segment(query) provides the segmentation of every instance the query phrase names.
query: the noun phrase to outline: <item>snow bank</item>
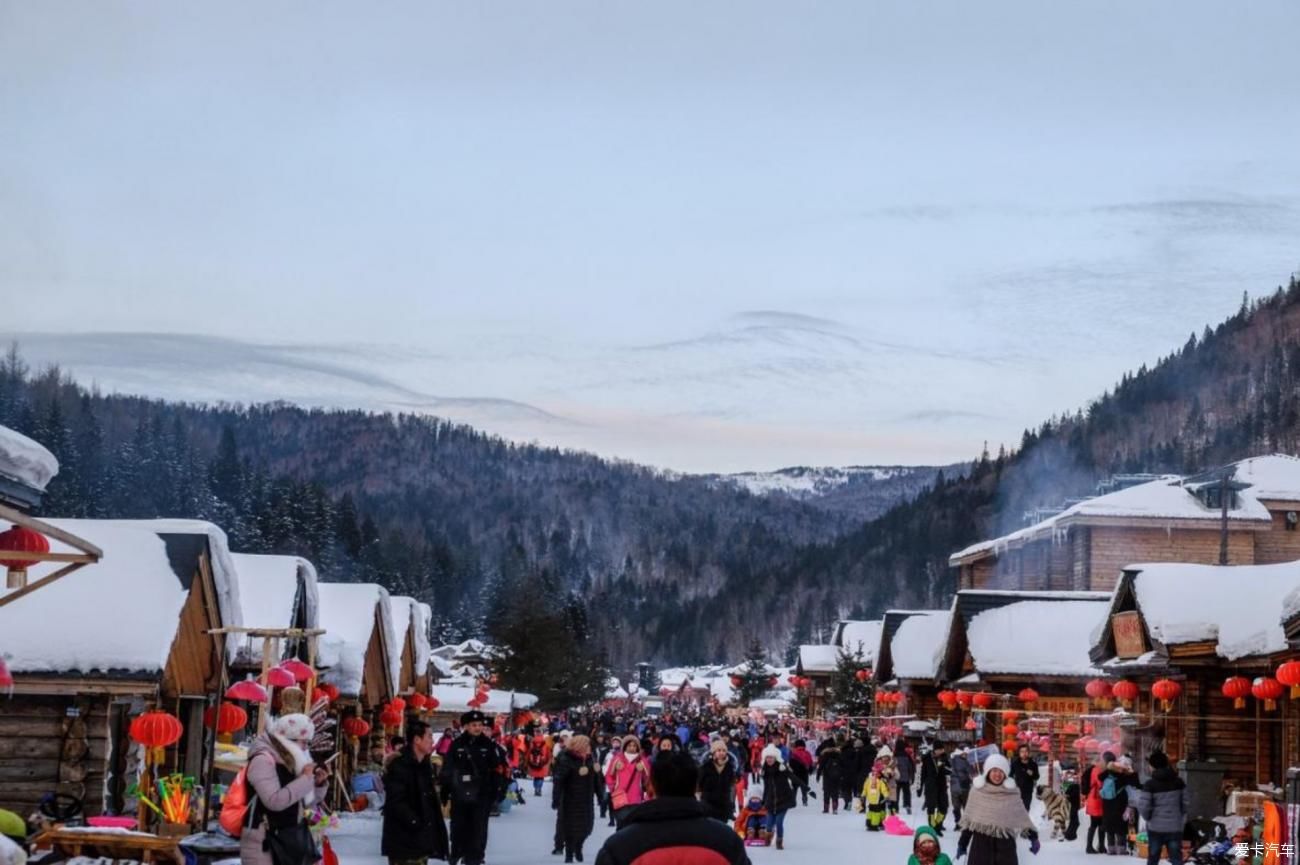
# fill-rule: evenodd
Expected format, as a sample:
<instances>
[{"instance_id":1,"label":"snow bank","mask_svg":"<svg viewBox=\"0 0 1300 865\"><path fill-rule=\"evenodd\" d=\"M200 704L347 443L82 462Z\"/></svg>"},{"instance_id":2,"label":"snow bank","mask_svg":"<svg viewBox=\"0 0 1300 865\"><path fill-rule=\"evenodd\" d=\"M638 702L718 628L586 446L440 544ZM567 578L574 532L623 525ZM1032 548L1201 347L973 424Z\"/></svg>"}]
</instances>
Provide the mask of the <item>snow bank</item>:
<instances>
[{"instance_id":1,"label":"snow bank","mask_svg":"<svg viewBox=\"0 0 1300 865\"><path fill-rule=\"evenodd\" d=\"M1215 640L1217 654L1227 660L1282 651L1288 647L1281 621L1282 613L1289 605L1291 597L1300 587L1300 561L1270 565L1222 566L1166 563L1133 565L1126 569L1138 571L1133 581L1138 605L1152 637L1165 644Z\"/></svg>"},{"instance_id":2,"label":"snow bank","mask_svg":"<svg viewBox=\"0 0 1300 865\"><path fill-rule=\"evenodd\" d=\"M927 611L913 614L902 622L895 633L890 646L894 677L901 679L933 679L937 677L948 639L948 633L951 616L950 611Z\"/></svg>"},{"instance_id":3,"label":"snow bank","mask_svg":"<svg viewBox=\"0 0 1300 865\"><path fill-rule=\"evenodd\" d=\"M1098 675L1089 658L1094 627L1108 615L1109 605L1105 600L1062 601L1028 600L981 612L972 617L967 629L968 648L978 674L1020 674L1054 676L1085 676Z\"/></svg>"},{"instance_id":4,"label":"snow bank","mask_svg":"<svg viewBox=\"0 0 1300 865\"><path fill-rule=\"evenodd\" d=\"M833 645L800 645L799 650L799 665L805 673L827 673L832 672L837 668L839 648Z\"/></svg>"},{"instance_id":5,"label":"snow bank","mask_svg":"<svg viewBox=\"0 0 1300 865\"><path fill-rule=\"evenodd\" d=\"M293 626L300 596L305 600L307 618L306 627L317 627L319 620L318 578L314 567L308 560L296 556L264 555L233 553L231 559L237 574L243 626L253 628L285 628ZM261 662L262 639L256 638L247 641L242 650L251 661Z\"/></svg>"},{"instance_id":6,"label":"snow bank","mask_svg":"<svg viewBox=\"0 0 1300 865\"><path fill-rule=\"evenodd\" d=\"M9 428L0 426L0 474L27 486L43 492L51 479L59 473L59 462L50 451L36 441Z\"/></svg>"},{"instance_id":7,"label":"snow bank","mask_svg":"<svg viewBox=\"0 0 1300 865\"><path fill-rule=\"evenodd\" d=\"M879 647L883 628L883 621L879 620L869 621L844 621L841 625L838 636L838 645L851 654L855 651L861 651L867 663L874 664Z\"/></svg>"},{"instance_id":8,"label":"snow bank","mask_svg":"<svg viewBox=\"0 0 1300 865\"><path fill-rule=\"evenodd\" d=\"M329 669L321 676L324 682L337 686L344 695L354 698L360 694L365 666L365 655L375 628L377 614L381 629L381 641L389 658L387 669L389 680L387 690L391 693L396 691L397 677L393 674L391 659L400 649L393 623L388 593L377 584L320 583L318 587L320 602L320 627L327 631L319 640L319 657L321 666Z\"/></svg>"},{"instance_id":9,"label":"snow bank","mask_svg":"<svg viewBox=\"0 0 1300 865\"><path fill-rule=\"evenodd\" d=\"M512 711L532 708L537 702L537 696L524 692L493 689L487 692L487 702L478 708L486 714L499 714ZM430 695L439 701L438 712L466 712L471 710L468 701L476 695L476 689L471 686L449 685L439 684L431 687Z\"/></svg>"}]
</instances>

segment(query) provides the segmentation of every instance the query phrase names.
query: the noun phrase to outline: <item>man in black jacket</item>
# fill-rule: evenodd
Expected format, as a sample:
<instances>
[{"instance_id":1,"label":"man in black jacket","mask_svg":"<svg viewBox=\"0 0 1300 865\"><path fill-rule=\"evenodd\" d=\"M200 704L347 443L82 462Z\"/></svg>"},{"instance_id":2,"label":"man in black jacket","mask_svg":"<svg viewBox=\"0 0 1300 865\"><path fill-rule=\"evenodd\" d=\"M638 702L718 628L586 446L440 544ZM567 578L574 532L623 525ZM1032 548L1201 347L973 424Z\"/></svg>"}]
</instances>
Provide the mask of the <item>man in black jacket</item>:
<instances>
[{"instance_id":1,"label":"man in black jacket","mask_svg":"<svg viewBox=\"0 0 1300 865\"><path fill-rule=\"evenodd\" d=\"M506 771L497 746L485 733L486 715L474 709L461 717L462 732L446 755L441 775L442 786L451 800L450 865L483 865L488 834L488 822L491 810L503 795L507 778Z\"/></svg>"},{"instance_id":2,"label":"man in black jacket","mask_svg":"<svg viewBox=\"0 0 1300 865\"><path fill-rule=\"evenodd\" d=\"M1029 811L1039 776L1039 767L1027 746L1022 745L1018 750L1017 756L1011 763L1011 776L1019 790L1025 809Z\"/></svg>"},{"instance_id":3,"label":"man in black jacket","mask_svg":"<svg viewBox=\"0 0 1300 865\"><path fill-rule=\"evenodd\" d=\"M434 749L433 733L429 725L421 721L413 721L407 727L409 742L389 764L383 778L386 797L383 813L381 851L391 865L424 865L429 858L445 860L448 856L448 835L442 816L440 799L434 784L434 774L429 757Z\"/></svg>"},{"instance_id":4,"label":"man in black jacket","mask_svg":"<svg viewBox=\"0 0 1300 865\"><path fill-rule=\"evenodd\" d=\"M675 862L725 862L729 865L750 865L743 841L730 827L710 817L702 804L694 799L698 770L693 760L684 752L665 752L656 756L651 769L651 781L657 798L637 806L630 814L619 831L606 840L596 859L596 865L629 865L655 851L666 848L675 848Z\"/></svg>"}]
</instances>

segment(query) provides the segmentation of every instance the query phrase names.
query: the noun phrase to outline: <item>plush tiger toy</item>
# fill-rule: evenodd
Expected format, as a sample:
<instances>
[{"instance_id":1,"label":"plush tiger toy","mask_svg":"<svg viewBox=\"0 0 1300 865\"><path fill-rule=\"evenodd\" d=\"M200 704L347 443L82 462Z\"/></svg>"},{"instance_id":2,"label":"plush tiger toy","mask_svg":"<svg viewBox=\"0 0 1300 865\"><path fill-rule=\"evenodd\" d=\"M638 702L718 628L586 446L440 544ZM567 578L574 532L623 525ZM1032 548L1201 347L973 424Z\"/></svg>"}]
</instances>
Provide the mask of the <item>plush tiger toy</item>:
<instances>
[{"instance_id":1,"label":"plush tiger toy","mask_svg":"<svg viewBox=\"0 0 1300 865\"><path fill-rule=\"evenodd\" d=\"M1044 804L1044 812L1047 819L1051 821L1052 827L1050 838L1057 840L1065 840L1064 836L1069 821L1070 807L1069 801L1064 794L1045 785L1038 785L1037 790L1037 796Z\"/></svg>"}]
</instances>

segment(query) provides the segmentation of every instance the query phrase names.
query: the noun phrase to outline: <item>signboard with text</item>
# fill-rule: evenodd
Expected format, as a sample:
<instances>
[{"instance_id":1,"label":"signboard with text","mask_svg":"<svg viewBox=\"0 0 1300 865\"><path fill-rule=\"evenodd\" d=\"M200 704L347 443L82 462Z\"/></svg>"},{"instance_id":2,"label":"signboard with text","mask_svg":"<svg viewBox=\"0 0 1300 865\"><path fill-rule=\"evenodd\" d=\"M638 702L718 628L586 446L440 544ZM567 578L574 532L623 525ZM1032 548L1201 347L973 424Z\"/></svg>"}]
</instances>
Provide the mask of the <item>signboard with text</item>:
<instances>
[{"instance_id":1,"label":"signboard with text","mask_svg":"<svg viewBox=\"0 0 1300 865\"><path fill-rule=\"evenodd\" d=\"M1133 659L1145 654L1147 650L1145 636L1138 613L1134 611L1129 611L1114 614L1111 620L1117 656L1122 659Z\"/></svg>"}]
</instances>

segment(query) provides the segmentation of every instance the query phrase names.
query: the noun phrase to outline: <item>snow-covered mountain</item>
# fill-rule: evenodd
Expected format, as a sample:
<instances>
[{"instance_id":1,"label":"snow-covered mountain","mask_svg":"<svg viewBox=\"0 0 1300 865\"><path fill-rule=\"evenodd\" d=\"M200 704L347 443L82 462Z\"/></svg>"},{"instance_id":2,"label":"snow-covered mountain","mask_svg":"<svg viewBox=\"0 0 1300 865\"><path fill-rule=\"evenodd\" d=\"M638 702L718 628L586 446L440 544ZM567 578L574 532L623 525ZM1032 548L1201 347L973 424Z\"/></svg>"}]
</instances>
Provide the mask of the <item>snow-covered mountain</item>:
<instances>
[{"instance_id":1,"label":"snow-covered mountain","mask_svg":"<svg viewBox=\"0 0 1300 865\"><path fill-rule=\"evenodd\" d=\"M711 481L744 489L757 496L783 496L810 503L833 511L867 519L879 516L895 504L910 499L932 483L940 469L949 477L964 473L967 467L964 463L941 467L913 466L790 467L768 472L751 472L707 476Z\"/></svg>"}]
</instances>

